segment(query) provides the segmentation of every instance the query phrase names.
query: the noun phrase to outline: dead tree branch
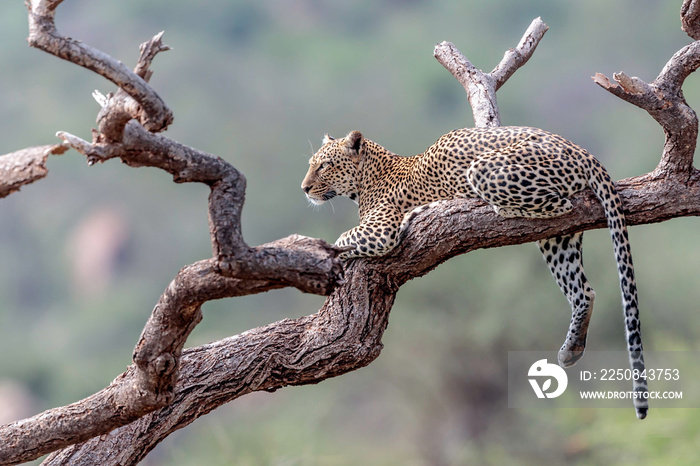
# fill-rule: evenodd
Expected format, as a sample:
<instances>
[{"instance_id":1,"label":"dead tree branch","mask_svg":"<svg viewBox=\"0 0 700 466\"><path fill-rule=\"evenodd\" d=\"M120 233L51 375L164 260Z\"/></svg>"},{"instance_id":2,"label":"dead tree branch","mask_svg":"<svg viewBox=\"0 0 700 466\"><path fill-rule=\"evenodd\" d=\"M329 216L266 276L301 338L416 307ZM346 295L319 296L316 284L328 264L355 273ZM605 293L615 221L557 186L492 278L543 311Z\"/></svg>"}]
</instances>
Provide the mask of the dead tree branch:
<instances>
[{"instance_id":1,"label":"dead tree branch","mask_svg":"<svg viewBox=\"0 0 700 466\"><path fill-rule=\"evenodd\" d=\"M54 154L61 154L68 150L67 146L60 144L56 145L38 146L24 149L1 156L0 157L0 198L5 197L12 193L17 191L24 185L29 184L48 175L48 170L46 167L46 161L49 155Z\"/></svg>"},{"instance_id":2,"label":"dead tree branch","mask_svg":"<svg viewBox=\"0 0 700 466\"><path fill-rule=\"evenodd\" d=\"M76 40L62 36L56 29L54 19L56 9L64 0L32 0L26 2L29 10L29 45L86 68L108 79L133 98L140 106L135 116L148 131L164 131L172 121L172 112L141 76L129 70L125 65L100 51L86 45Z\"/></svg>"},{"instance_id":3,"label":"dead tree branch","mask_svg":"<svg viewBox=\"0 0 700 466\"><path fill-rule=\"evenodd\" d=\"M132 371L119 377L107 388L84 400L65 407L53 409L32 418L0 428L0 444L7 447L0 450L0 464L10 464L35 458L46 453L110 431L171 402L179 373L179 361L184 343L192 330L201 319L201 304L209 300L289 286L294 286L305 292L328 294L335 285L342 269L337 259L338 251L323 241L294 235L256 248L248 247L241 235L240 218L245 192L245 177L223 159L180 144L156 134L172 119L170 112L143 78L150 78L149 66L157 53L168 48L161 43L161 33L143 46L135 72L125 72L121 63L92 48L58 34L53 23L55 8L61 3L38 0L29 5L30 44L99 73L121 86L119 91L100 100L103 105L91 143L64 132L57 133L70 146L86 155L90 164L117 157L130 166L148 166L160 168L172 174L176 182L200 182L212 188L209 200L209 223L215 260L205 261L183 269L169 286L155 307L134 351Z\"/></svg>"},{"instance_id":4,"label":"dead tree branch","mask_svg":"<svg viewBox=\"0 0 700 466\"><path fill-rule=\"evenodd\" d=\"M678 51L667 63L656 79L649 84L636 77L629 77L624 72L614 73L613 78L617 84L612 83L605 75L598 73L592 78L598 85L620 98L647 111L663 128L665 135L664 150L659 164L653 173L654 177L668 178L677 176L686 177L692 173L693 156L698 134L698 121L697 114L686 102L682 92L682 86L686 78L700 66L700 42L694 42Z\"/></svg>"},{"instance_id":5,"label":"dead tree branch","mask_svg":"<svg viewBox=\"0 0 700 466\"><path fill-rule=\"evenodd\" d=\"M700 40L700 1L696 0L684 0L681 9L681 16L682 30L695 40Z\"/></svg>"},{"instance_id":6,"label":"dead tree branch","mask_svg":"<svg viewBox=\"0 0 700 466\"><path fill-rule=\"evenodd\" d=\"M437 45L434 50L434 57L461 83L465 90L473 112L475 126L480 127L500 126L500 116L497 105L496 92L516 70L524 65L532 55L549 27L538 17L529 26L516 48L508 50L501 61L492 72L487 74L477 68L450 42L443 42Z\"/></svg>"},{"instance_id":7,"label":"dead tree branch","mask_svg":"<svg viewBox=\"0 0 700 466\"><path fill-rule=\"evenodd\" d=\"M84 400L0 428L0 464L15 464L67 446L47 459L46 464L135 464L166 436L221 405L247 393L318 382L362 367L373 361L382 349L381 341L396 292L408 280L425 274L447 259L475 249L527 242L605 225L602 208L589 191L576 195L571 214L548 220L503 219L478 200L449 200L416 216L405 240L385 258L349 262L338 285L337 251L323 241L294 236L251 249L240 234L240 214L244 199L245 177L223 160L152 133L167 126L169 112L148 85L149 65L155 53L143 53L134 73L112 67L113 59L56 33L52 15L61 1L33 1L30 6L30 44L42 44L43 49L113 79L129 96L121 98L120 91L101 100L100 126L89 143L65 132L58 135L94 163L117 158L132 166L154 166L172 174L176 182L201 182L210 186L209 213L213 258L184 267L159 299L134 351L133 364L107 388ZM671 60L651 89L670 107L656 110L667 137L661 161L671 172L684 175L664 178L662 169L618 183L630 224L658 222L675 217L700 214L700 175L691 167L695 143L690 134L694 123L697 137L697 119L683 105L680 87L699 59L700 52L690 45L677 60ZM201 304L209 300L260 292L290 285L308 292L330 294L320 312L298 319L280 321L215 343L183 351L183 343L201 317ZM547 28L541 21L535 20L515 51L509 52L490 75L475 69L454 46L445 42L436 48L436 56L467 89L478 127L499 125L495 91L528 59ZM621 78L618 90L610 83L609 90L630 97L650 90L638 80ZM163 50L158 36L144 50ZM671 145L668 138L676 138L684 144Z\"/></svg>"}]
</instances>

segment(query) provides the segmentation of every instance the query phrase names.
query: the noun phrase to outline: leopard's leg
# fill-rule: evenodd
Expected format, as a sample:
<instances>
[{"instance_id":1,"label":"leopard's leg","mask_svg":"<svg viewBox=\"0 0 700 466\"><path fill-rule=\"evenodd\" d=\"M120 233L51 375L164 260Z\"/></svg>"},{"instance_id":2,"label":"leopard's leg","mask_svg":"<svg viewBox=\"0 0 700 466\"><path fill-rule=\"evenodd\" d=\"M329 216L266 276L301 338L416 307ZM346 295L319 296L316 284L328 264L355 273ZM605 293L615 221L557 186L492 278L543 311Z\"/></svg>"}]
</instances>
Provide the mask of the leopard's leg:
<instances>
[{"instance_id":1,"label":"leopard's leg","mask_svg":"<svg viewBox=\"0 0 700 466\"><path fill-rule=\"evenodd\" d=\"M440 200L431 203L422 205L415 208L405 213L402 220L400 225L399 232L398 242L402 242L405 237L409 226L417 215L426 210L434 207L438 205L444 201Z\"/></svg>"},{"instance_id":2,"label":"leopard's leg","mask_svg":"<svg viewBox=\"0 0 700 466\"><path fill-rule=\"evenodd\" d=\"M345 232L336 240L335 245L339 247L353 247L355 249L341 253L339 257L343 260L362 257L372 257L384 255L393 249L399 243L399 230L403 216L397 209L384 206L372 211L362 217L361 224Z\"/></svg>"},{"instance_id":3,"label":"leopard's leg","mask_svg":"<svg viewBox=\"0 0 700 466\"><path fill-rule=\"evenodd\" d=\"M572 235L560 236L538 241L538 245L548 266L557 283L571 305L572 316L568 332L564 343L559 352L558 357L559 364L563 367L568 367L576 363L583 355L585 348L588 328L592 313L595 297L595 293L588 283L584 272L582 258L582 231Z\"/></svg>"},{"instance_id":4,"label":"leopard's leg","mask_svg":"<svg viewBox=\"0 0 700 466\"><path fill-rule=\"evenodd\" d=\"M471 188L483 199L491 204L499 215L506 217L549 218L563 215L571 211L572 205L568 197L570 193L580 189L584 186L569 185L553 169L529 164L513 162L507 153L492 153L473 161L467 172L467 179Z\"/></svg>"},{"instance_id":5,"label":"leopard's leg","mask_svg":"<svg viewBox=\"0 0 700 466\"><path fill-rule=\"evenodd\" d=\"M584 188L583 182L575 176L567 181L555 168L524 163L524 158L518 147L486 154L473 162L467 173L469 183L479 196L491 204L499 215L507 217L549 218L567 214L573 207L567 195ZM538 245L558 285L571 305L572 315L570 326L564 343L559 352L558 358L560 366L567 367L573 365L582 357L585 347L588 327L592 312L595 294L585 277L582 260L582 232L572 235L562 236L539 241Z\"/></svg>"}]
</instances>

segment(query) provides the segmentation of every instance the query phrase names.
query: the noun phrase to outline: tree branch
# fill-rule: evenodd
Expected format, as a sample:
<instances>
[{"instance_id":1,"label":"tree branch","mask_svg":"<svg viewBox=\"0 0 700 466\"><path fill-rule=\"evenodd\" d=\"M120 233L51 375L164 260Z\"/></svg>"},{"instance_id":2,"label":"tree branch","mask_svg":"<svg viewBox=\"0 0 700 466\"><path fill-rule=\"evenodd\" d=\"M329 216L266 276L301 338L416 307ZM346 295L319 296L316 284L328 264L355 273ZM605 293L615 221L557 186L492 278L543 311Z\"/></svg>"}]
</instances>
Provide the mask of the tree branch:
<instances>
[{"instance_id":1,"label":"tree branch","mask_svg":"<svg viewBox=\"0 0 700 466\"><path fill-rule=\"evenodd\" d=\"M12 464L33 459L50 452L109 432L118 427L123 426L158 408L171 404L174 398L174 386L178 378L181 352L188 336L201 319L201 305L206 301L258 293L293 285L289 280L258 280L254 278L240 279L224 277L215 271L217 261L205 260L183 268L164 292L150 317L134 350L134 364L107 387L94 395L67 406L51 409L31 418L0 427L0 464ZM325 243L319 240L294 235L261 247L260 251L269 252L284 249L288 256L302 256L306 259L315 258L315 262L325 261L328 268L335 264L324 250Z\"/></svg>"},{"instance_id":2,"label":"tree branch","mask_svg":"<svg viewBox=\"0 0 700 466\"><path fill-rule=\"evenodd\" d=\"M681 9L681 16L682 30L688 34L692 38L696 40L700 40L700 0L684 0Z\"/></svg>"},{"instance_id":3,"label":"tree branch","mask_svg":"<svg viewBox=\"0 0 700 466\"><path fill-rule=\"evenodd\" d=\"M612 83L605 75L598 73L592 78L595 83L620 98L647 111L663 128L665 135L665 144L659 164L652 174L653 177L680 178L684 180L693 173L693 158L698 136L698 117L694 110L687 104L682 91L682 86L686 78L700 67L700 42L695 42L684 47L672 56L655 80L649 84L636 77L629 77L624 72L614 73L613 78L617 84ZM693 37L687 28L698 28L693 30L700 30L697 2L685 0L681 12L683 28Z\"/></svg>"},{"instance_id":4,"label":"tree branch","mask_svg":"<svg viewBox=\"0 0 700 466\"><path fill-rule=\"evenodd\" d=\"M515 49L509 49L501 61L492 72L487 74L476 68L451 42L443 42L437 45L434 50L434 56L460 83L464 88L473 112L476 127L487 127L500 126L500 116L497 104L496 92L516 70L527 62L548 29L545 23L538 16L530 25Z\"/></svg>"},{"instance_id":5,"label":"tree branch","mask_svg":"<svg viewBox=\"0 0 700 466\"><path fill-rule=\"evenodd\" d=\"M179 373L179 360L186 338L201 319L201 305L208 300L288 286L294 286L305 292L328 294L335 285L342 270L337 249L323 241L294 235L256 248L248 247L241 234L240 219L245 193L245 177L223 159L183 145L149 131L149 122L172 120L168 108L151 105L150 111L161 113L142 113L132 96L142 105L157 96L143 79L151 77L149 66L157 53L168 48L161 43L162 32L142 46L135 73L125 73L129 83L144 86L141 92L127 94L121 89L114 95L98 99L104 105L98 119L101 127L93 133L92 144L66 132L57 133L66 143L87 156L90 164L118 157L128 165L157 167L172 174L175 182L197 182L207 184L211 190L209 201L209 221L213 252L216 260L205 261L183 269L162 295L146 325L134 350L132 370L116 379L110 386L90 397L66 407L53 409L32 418L0 428L0 444L11 446L0 450L0 465L28 460L62 447L111 431L171 402ZM53 28L53 15L60 2L36 1L30 8L30 44L48 44L47 51L113 78L123 75L123 70L115 69L113 59L78 42L59 37ZM140 116L141 123L131 119ZM127 93L134 87L125 86Z\"/></svg>"},{"instance_id":6,"label":"tree branch","mask_svg":"<svg viewBox=\"0 0 700 466\"><path fill-rule=\"evenodd\" d=\"M49 173L46 167L46 161L49 155L54 154L62 154L69 148L64 145L60 144L58 145L52 145L31 147L7 154L0 157L0 198L6 197L10 194L19 190L22 186L33 182L44 177Z\"/></svg>"},{"instance_id":7,"label":"tree branch","mask_svg":"<svg viewBox=\"0 0 700 466\"><path fill-rule=\"evenodd\" d=\"M591 191L575 195L573 212L563 217L539 220L501 219L490 206L475 200L447 201L416 216L409 229L407 238L386 258L352 262L346 270L346 283L335 290L317 314L292 320L287 319L210 344L186 350L181 358L181 374L171 404L151 413L105 437L96 437L83 444L73 446L52 456L46 461L47 465L79 464L90 454L90 464L135 464L168 435L222 405L253 391L273 391L288 386L314 383L355 370L372 362L382 349L381 340L396 292L406 281L424 275L441 263L457 255L477 249L524 243L581 230L606 227L603 209ZM621 181L619 185L630 225L657 222L684 215L700 215L700 177L695 176L689 186L674 185L669 186L645 176Z\"/></svg>"},{"instance_id":8,"label":"tree branch","mask_svg":"<svg viewBox=\"0 0 700 466\"><path fill-rule=\"evenodd\" d=\"M27 5L29 12L29 34L28 41L29 45L86 68L108 79L133 98L142 107L137 111L135 116L148 131L156 132L165 130L172 121L172 113L162 100L141 76L129 70L125 65L100 51L86 45L76 40L62 36L57 30L54 22L55 10L64 0L28 0Z\"/></svg>"},{"instance_id":9,"label":"tree branch","mask_svg":"<svg viewBox=\"0 0 700 466\"><path fill-rule=\"evenodd\" d=\"M46 465L80 464L89 454L90 464L136 464L156 445L174 431L187 425L199 417L234 399L254 391L274 391L285 386L311 384L364 367L378 356L382 348L381 340L397 288L387 276L382 277L367 262L356 262L346 269L347 284L333 292L319 312L313 315L292 320L287 319L210 344L186 350L181 360L182 372L171 404L113 432L110 436L96 437L84 444L75 445L53 455L46 460Z\"/></svg>"},{"instance_id":10,"label":"tree branch","mask_svg":"<svg viewBox=\"0 0 700 466\"><path fill-rule=\"evenodd\" d=\"M516 70L525 65L533 54L540 41L548 30L548 26L538 17L532 21L516 48L507 50L501 62L490 72L490 76L495 82L495 90L497 91L510 77Z\"/></svg>"}]
</instances>

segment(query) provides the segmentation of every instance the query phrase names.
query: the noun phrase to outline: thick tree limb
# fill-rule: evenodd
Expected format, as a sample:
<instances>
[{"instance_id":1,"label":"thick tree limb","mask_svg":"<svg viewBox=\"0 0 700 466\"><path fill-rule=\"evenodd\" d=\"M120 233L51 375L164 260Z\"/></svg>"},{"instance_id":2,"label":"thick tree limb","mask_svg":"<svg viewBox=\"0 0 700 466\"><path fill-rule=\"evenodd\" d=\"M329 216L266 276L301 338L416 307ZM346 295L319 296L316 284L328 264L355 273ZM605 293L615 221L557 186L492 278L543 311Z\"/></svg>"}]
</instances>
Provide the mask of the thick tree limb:
<instances>
[{"instance_id":1,"label":"thick tree limb","mask_svg":"<svg viewBox=\"0 0 700 466\"><path fill-rule=\"evenodd\" d=\"M209 220L213 252L217 260L207 261L183 269L162 295L143 331L134 351L132 371L117 378L113 384L96 394L70 406L53 409L27 420L0 429L0 444L9 446L0 450L0 464L23 461L112 430L172 401L174 387L179 375L179 360L184 343L192 330L201 319L201 305L204 301L293 285L305 292L328 294L335 285L342 268L337 258L338 251L323 241L296 235L254 248L247 246L241 234L240 219L245 190L245 177L223 159L180 144L149 131L145 125L150 121L170 121L169 110L151 106L157 115L143 114L134 100L157 97L144 80L151 76L149 66L157 53L168 48L161 43L161 33L142 46L135 73L128 72L126 77L132 84L145 86L144 93L127 94L121 89L114 95L99 99L104 106L98 118L100 125L91 143L64 132L57 133L65 143L86 155L90 164L118 157L128 165L157 167L171 173L176 182L197 182L207 184L211 189L209 200ZM114 60L76 41L63 39L52 30L54 9L60 2L37 1L30 9L30 43L51 44L58 40L58 49L48 49L62 58L103 71L104 75L115 77ZM220 275L223 268L228 278Z\"/></svg>"},{"instance_id":2,"label":"thick tree limb","mask_svg":"<svg viewBox=\"0 0 700 466\"><path fill-rule=\"evenodd\" d=\"M10 194L19 190L22 186L33 182L44 177L49 173L46 167L46 161L49 155L54 154L61 154L68 150L67 146L59 144L57 145L37 146L24 149L4 155L0 156L0 198L6 197Z\"/></svg>"},{"instance_id":3,"label":"thick tree limb","mask_svg":"<svg viewBox=\"0 0 700 466\"><path fill-rule=\"evenodd\" d=\"M574 211L563 217L545 220L501 219L489 207L475 200L449 200L416 216L405 241L386 258L353 261L346 266L344 279L336 289L337 251L320 240L292 237L256 248L247 247L240 234L240 214L244 198L245 178L225 161L159 136L131 121L116 118L116 124L102 125L90 143L63 132L61 137L93 162L118 157L131 166L155 166L171 173L176 182L203 182L212 187L209 205L212 245L216 258L184 267L160 298L134 351L134 364L105 389L84 400L0 428L0 465L24 461L61 447L75 444L47 459L46 464L135 464L166 436L226 402L250 392L313 383L368 365L382 351L381 339L397 289L409 279L423 275L450 257L479 248L515 244L605 225L602 209L589 190L574 197ZM668 140L663 155L671 168L618 183L630 224L657 222L679 216L700 214L700 175L691 167L695 143L690 137L695 113L685 111L676 97L660 96L676 110L660 110ZM207 300L258 292L293 285L305 291L331 293L322 309L314 315L292 320L284 320L208 345L182 352L182 345L201 317L201 304ZM507 53L500 65L489 75L475 69L455 47L447 42L436 47L436 57L464 84L479 127L499 125L495 91L531 54L547 27L534 21L517 49L520 55ZM681 85L686 73L676 68L697 60L697 51L691 47L680 60L670 60L666 74ZM30 23L49 18L60 1L38 1L30 11ZM80 65L92 59L97 69L105 65L91 48L84 59L71 41L64 57ZM648 89L642 82L621 77L621 97L645 94ZM105 118L121 110L105 98ZM683 144L671 147L669 140L682 134ZM144 53L136 70L147 73ZM222 264L230 278L215 272ZM100 131L106 128L118 128L111 136ZM51 39L56 32L42 26ZM148 117L164 122L165 115Z\"/></svg>"},{"instance_id":4,"label":"thick tree limb","mask_svg":"<svg viewBox=\"0 0 700 466\"><path fill-rule=\"evenodd\" d=\"M50 457L45 464L78 464L89 455L90 464L135 464L158 443L171 433L225 403L253 391L271 391L290 385L312 384L365 366L374 360L382 349L381 340L397 288L384 277L379 276L368 263L356 263L347 269L347 284L332 294L317 314L292 320L288 319L210 344L185 351L181 360L182 374L171 405L146 416L104 437L96 437L82 445L75 445ZM129 446L130 441L136 441L139 445L136 449Z\"/></svg>"},{"instance_id":5,"label":"thick tree limb","mask_svg":"<svg viewBox=\"0 0 700 466\"><path fill-rule=\"evenodd\" d=\"M88 398L67 406L49 410L31 418L0 427L0 464L12 464L33 459L52 451L111 431L132 421L157 408L166 406L172 402L174 384L178 380L179 360L183 346L190 333L201 320L201 306L205 301L252 294L293 285L288 279L266 280L227 278L216 272L216 260L205 260L183 268L164 292L149 319L135 348L133 358L135 364L106 388ZM319 262L330 268L336 265L335 255L326 250L326 242L294 235L257 248L261 254L272 254L283 249L286 255L299 263L298 270L303 270L304 259L310 261L308 268L311 275L320 267Z\"/></svg>"},{"instance_id":6,"label":"thick tree limb","mask_svg":"<svg viewBox=\"0 0 700 466\"><path fill-rule=\"evenodd\" d=\"M564 217L542 220L502 219L488 206L476 200L445 201L439 208L429 209L418 215L411 225L407 239L386 258L369 261L354 261L346 271L346 283L334 291L317 314L292 320L285 320L207 345L184 351L181 361L181 374L171 405L153 412L105 437L96 437L84 444L71 447L47 459L46 465L77 464L90 452L91 464L134 464L168 435L221 405L253 391L273 391L286 386L314 383L364 367L377 357L382 348L381 340L396 291L406 281L425 274L450 257L477 249L524 243L581 230L606 227L602 208L591 191L575 196L573 212ZM700 177L695 176L689 186L667 185L644 176L619 182L621 195L629 210L628 217L630 224L652 223L686 215L700 215Z\"/></svg>"}]
</instances>

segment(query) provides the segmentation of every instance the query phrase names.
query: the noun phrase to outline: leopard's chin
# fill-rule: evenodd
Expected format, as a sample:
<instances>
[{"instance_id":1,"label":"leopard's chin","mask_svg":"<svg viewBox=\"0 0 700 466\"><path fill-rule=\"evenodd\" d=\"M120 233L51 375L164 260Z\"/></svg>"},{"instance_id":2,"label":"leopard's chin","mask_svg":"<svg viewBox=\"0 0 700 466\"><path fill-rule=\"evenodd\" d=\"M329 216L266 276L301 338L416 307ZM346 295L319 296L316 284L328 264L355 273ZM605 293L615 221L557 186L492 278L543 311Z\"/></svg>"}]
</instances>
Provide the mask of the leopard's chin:
<instances>
[{"instance_id":1,"label":"leopard's chin","mask_svg":"<svg viewBox=\"0 0 700 466\"><path fill-rule=\"evenodd\" d=\"M311 197L307 194L306 197L309 202L314 205L319 206L321 205L326 201L322 199L318 199Z\"/></svg>"},{"instance_id":2,"label":"leopard's chin","mask_svg":"<svg viewBox=\"0 0 700 466\"><path fill-rule=\"evenodd\" d=\"M335 191L331 190L323 194L320 198L316 197L312 197L308 192L306 195L308 201L315 205L321 205L327 201L335 197L336 197L337 193Z\"/></svg>"}]
</instances>

